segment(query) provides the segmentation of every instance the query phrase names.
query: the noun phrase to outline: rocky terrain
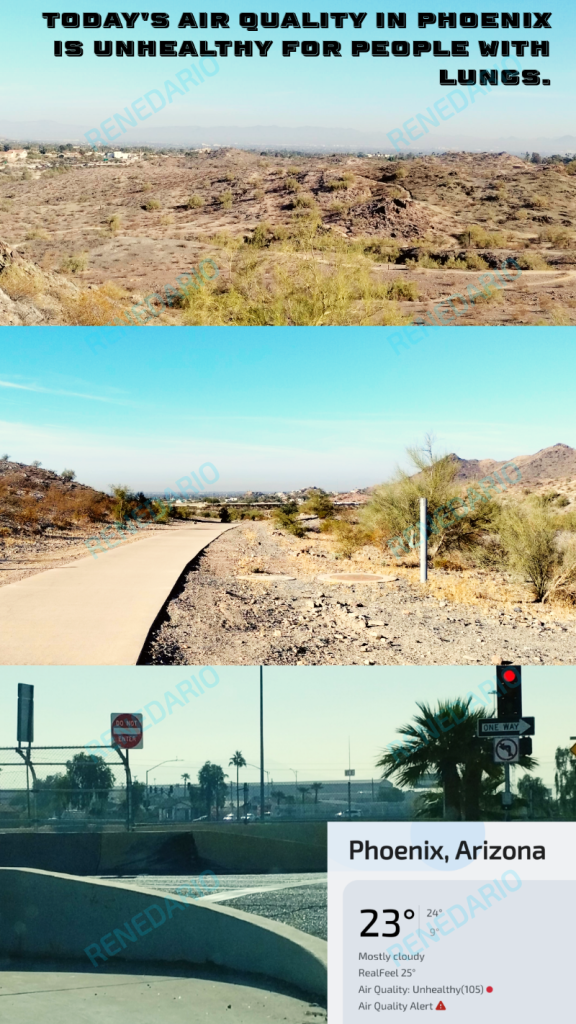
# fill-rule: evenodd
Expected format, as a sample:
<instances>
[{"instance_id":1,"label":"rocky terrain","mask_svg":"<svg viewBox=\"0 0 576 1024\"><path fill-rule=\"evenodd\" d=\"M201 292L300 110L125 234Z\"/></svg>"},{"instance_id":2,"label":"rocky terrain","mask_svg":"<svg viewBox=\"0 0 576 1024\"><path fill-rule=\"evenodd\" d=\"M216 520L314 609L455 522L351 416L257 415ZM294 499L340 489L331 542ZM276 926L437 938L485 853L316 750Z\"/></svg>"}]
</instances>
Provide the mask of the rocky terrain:
<instances>
[{"instance_id":1,"label":"rocky terrain","mask_svg":"<svg viewBox=\"0 0 576 1024\"><path fill-rule=\"evenodd\" d=\"M479 275L513 257L522 272L502 289L485 287L482 296L455 315L447 304L442 315L444 324L576 324L576 176L563 164L533 164L509 155L453 153L401 161L353 156L275 156L224 148L206 153L157 154L124 166L97 161L90 152L66 166L55 158L37 170L3 169L0 178L0 325L45 324L95 325L112 323L148 294L175 287L176 279L210 258L220 270L216 282L204 285L212 300L191 311L157 305L149 324L352 323L409 323L421 317L435 321L434 307L454 293L479 286ZM343 272L351 281L362 272L371 283L373 301L365 302L366 287L351 290L345 310L335 311L333 304L318 321L317 309L302 309L301 294L310 290L310 263L322 280ZM296 290L299 301L274 306L277 290ZM258 310L230 301L236 294L246 297L258 295Z\"/></svg>"},{"instance_id":2,"label":"rocky terrain","mask_svg":"<svg viewBox=\"0 0 576 1024\"><path fill-rule=\"evenodd\" d=\"M514 586L505 575L478 571L431 570L428 585L418 584L418 570L384 565L378 552L348 561L335 561L329 539L311 532L302 541L274 529L271 523L257 522L235 528L216 540L194 563L152 633L142 657L141 664L273 664L334 665L541 663L576 664L576 613L571 609L535 605L522 587ZM389 582L331 582L329 574L358 572L384 573ZM266 575L281 575L286 579L266 579Z\"/></svg>"}]
</instances>

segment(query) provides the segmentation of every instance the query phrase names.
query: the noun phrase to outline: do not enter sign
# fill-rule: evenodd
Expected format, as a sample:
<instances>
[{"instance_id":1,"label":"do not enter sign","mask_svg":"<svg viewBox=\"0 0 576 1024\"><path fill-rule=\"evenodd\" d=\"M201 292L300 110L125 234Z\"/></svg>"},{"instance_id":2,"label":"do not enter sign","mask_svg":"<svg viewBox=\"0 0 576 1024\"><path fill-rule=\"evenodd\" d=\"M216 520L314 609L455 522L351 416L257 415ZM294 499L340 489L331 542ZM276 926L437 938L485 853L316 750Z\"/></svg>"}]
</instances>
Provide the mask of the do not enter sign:
<instances>
[{"instance_id":1,"label":"do not enter sign","mask_svg":"<svg viewBox=\"0 0 576 1024\"><path fill-rule=\"evenodd\" d=\"M119 713L111 715L111 731L112 743L123 749L143 749L143 718L142 714Z\"/></svg>"}]
</instances>

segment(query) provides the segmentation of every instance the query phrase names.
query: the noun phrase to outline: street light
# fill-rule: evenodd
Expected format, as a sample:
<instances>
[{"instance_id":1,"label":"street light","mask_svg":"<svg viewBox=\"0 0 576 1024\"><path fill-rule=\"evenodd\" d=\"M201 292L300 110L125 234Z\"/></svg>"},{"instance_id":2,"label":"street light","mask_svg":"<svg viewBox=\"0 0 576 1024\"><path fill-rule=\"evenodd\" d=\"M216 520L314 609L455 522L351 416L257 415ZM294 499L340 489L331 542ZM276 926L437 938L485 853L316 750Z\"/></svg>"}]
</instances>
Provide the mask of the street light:
<instances>
[{"instance_id":1,"label":"street light","mask_svg":"<svg viewBox=\"0 0 576 1024\"><path fill-rule=\"evenodd\" d=\"M270 800L270 773L267 769L262 769L265 773L267 777L268 792L268 796ZM261 770L261 766L253 765L255 764L246 763L246 766L254 767L258 770Z\"/></svg>"},{"instance_id":2,"label":"street light","mask_svg":"<svg viewBox=\"0 0 576 1024\"><path fill-rule=\"evenodd\" d=\"M154 770L158 767L164 764L169 763L174 763L179 761L183 761L184 759L177 758L175 759L169 759L158 764L147 770L146 775L146 789L148 792L148 778L149 772Z\"/></svg>"},{"instance_id":3,"label":"street light","mask_svg":"<svg viewBox=\"0 0 576 1024\"><path fill-rule=\"evenodd\" d=\"M295 773L295 786L297 789L298 783L298 772L295 770L290 768L289 770L293 772L294 775Z\"/></svg>"}]
</instances>

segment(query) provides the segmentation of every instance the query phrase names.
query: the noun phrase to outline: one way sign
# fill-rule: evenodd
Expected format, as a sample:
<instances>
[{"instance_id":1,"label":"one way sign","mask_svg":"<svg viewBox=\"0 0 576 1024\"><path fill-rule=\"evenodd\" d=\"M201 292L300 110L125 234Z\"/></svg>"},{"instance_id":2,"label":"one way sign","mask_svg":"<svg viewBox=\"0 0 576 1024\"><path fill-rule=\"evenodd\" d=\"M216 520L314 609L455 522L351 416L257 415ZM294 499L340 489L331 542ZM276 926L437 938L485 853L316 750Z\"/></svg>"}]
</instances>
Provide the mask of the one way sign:
<instances>
[{"instance_id":1,"label":"one way sign","mask_svg":"<svg viewBox=\"0 0 576 1024\"><path fill-rule=\"evenodd\" d=\"M517 720L509 721L497 719L483 719L478 721L478 737L495 736L505 736L510 735L523 736L521 735L532 736L535 732L535 721L534 717L525 716Z\"/></svg>"}]
</instances>

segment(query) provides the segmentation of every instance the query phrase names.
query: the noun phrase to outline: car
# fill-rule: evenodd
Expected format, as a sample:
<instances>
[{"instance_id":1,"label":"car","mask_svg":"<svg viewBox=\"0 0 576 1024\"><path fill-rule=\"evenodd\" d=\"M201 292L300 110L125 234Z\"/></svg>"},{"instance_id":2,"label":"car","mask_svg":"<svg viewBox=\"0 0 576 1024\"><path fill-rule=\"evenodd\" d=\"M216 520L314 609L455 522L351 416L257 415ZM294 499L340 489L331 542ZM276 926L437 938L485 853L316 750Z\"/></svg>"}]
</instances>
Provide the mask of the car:
<instances>
[{"instance_id":1,"label":"car","mask_svg":"<svg viewBox=\"0 0 576 1024\"><path fill-rule=\"evenodd\" d=\"M338 820L347 820L351 818L360 818L360 811L356 809L351 809L351 812L345 811L338 812L334 817Z\"/></svg>"},{"instance_id":2,"label":"car","mask_svg":"<svg viewBox=\"0 0 576 1024\"><path fill-rule=\"evenodd\" d=\"M236 815L234 814L229 814L225 816L224 815L223 822L231 822L236 820Z\"/></svg>"}]
</instances>

